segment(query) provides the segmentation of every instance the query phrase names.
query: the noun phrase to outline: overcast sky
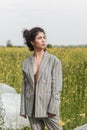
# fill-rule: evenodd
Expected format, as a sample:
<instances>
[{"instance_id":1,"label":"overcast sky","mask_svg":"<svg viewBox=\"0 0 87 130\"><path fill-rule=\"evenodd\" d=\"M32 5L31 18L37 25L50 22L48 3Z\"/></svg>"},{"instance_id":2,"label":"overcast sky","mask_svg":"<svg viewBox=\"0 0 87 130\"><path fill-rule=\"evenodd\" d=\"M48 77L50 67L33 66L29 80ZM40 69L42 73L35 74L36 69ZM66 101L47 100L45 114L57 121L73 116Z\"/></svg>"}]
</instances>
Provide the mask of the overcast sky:
<instances>
[{"instance_id":1,"label":"overcast sky","mask_svg":"<svg viewBox=\"0 0 87 130\"><path fill-rule=\"evenodd\" d=\"M47 37L47 43L49 43L53 45L57 44L58 45L70 45L87 44L87 0L0 0L0 45L6 45L7 40L11 40L11 41L13 45L23 45L22 30L26 28L29 29L30 29L37 26L41 27L45 30Z\"/></svg>"}]
</instances>

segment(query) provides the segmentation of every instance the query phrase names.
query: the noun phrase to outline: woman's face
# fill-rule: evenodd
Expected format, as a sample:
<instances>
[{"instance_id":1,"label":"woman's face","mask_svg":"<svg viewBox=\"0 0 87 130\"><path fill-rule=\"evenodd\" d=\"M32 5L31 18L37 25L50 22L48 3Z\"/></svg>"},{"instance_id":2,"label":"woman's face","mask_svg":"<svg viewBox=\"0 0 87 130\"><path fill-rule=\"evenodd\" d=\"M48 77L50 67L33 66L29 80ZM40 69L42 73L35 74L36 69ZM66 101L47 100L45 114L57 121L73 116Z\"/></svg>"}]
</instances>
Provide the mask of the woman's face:
<instances>
[{"instance_id":1,"label":"woman's face","mask_svg":"<svg viewBox=\"0 0 87 130\"><path fill-rule=\"evenodd\" d=\"M38 35L36 35L34 42L34 48L37 49L45 49L46 47L46 37L44 33L43 32L39 32Z\"/></svg>"}]
</instances>

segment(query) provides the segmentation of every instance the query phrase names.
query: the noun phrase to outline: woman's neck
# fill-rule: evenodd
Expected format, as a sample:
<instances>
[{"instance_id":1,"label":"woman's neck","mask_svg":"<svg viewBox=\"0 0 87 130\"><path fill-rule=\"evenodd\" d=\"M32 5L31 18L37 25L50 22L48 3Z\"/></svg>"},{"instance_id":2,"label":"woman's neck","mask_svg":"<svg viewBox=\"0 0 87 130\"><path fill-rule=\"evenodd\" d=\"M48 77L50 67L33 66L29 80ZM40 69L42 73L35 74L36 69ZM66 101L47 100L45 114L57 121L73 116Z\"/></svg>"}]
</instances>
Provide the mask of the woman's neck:
<instances>
[{"instance_id":1,"label":"woman's neck","mask_svg":"<svg viewBox=\"0 0 87 130\"><path fill-rule=\"evenodd\" d=\"M33 57L40 58L43 56L43 55L45 51L43 50L39 51L34 51L33 55L35 56Z\"/></svg>"}]
</instances>

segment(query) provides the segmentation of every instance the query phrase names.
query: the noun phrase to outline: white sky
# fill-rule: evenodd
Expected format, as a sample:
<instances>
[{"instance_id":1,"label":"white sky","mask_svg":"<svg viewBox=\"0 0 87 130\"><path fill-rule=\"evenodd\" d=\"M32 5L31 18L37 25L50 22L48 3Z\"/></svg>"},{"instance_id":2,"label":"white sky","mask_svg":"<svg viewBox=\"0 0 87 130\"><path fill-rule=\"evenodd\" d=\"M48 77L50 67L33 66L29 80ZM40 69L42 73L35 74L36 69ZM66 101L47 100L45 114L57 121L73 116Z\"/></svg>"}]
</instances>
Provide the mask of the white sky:
<instances>
[{"instance_id":1,"label":"white sky","mask_svg":"<svg viewBox=\"0 0 87 130\"><path fill-rule=\"evenodd\" d=\"M47 37L47 43L49 43L53 45L55 44L60 45L69 45L87 44L87 0L0 0L0 45L6 45L7 40L11 40L14 46L15 45L23 45L22 30L25 28L30 29L33 27L39 26L43 28L45 30Z\"/></svg>"}]
</instances>

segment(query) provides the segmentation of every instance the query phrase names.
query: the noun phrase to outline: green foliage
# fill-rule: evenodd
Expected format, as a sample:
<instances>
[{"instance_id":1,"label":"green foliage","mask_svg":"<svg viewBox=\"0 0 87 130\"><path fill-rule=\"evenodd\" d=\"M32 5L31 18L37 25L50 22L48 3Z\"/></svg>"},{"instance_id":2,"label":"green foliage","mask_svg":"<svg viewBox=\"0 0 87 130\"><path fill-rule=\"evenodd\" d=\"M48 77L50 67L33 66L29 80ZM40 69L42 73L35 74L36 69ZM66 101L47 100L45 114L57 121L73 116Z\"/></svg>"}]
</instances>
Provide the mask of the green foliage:
<instances>
[{"instance_id":1,"label":"green foliage","mask_svg":"<svg viewBox=\"0 0 87 130\"><path fill-rule=\"evenodd\" d=\"M1 94L0 97L0 130L6 130L6 128L4 124L5 123L4 120L5 115L5 111L3 107L3 105L1 99Z\"/></svg>"},{"instance_id":2,"label":"green foliage","mask_svg":"<svg viewBox=\"0 0 87 130\"><path fill-rule=\"evenodd\" d=\"M47 44L47 48L52 48L52 45L51 44Z\"/></svg>"},{"instance_id":3,"label":"green foliage","mask_svg":"<svg viewBox=\"0 0 87 130\"><path fill-rule=\"evenodd\" d=\"M54 55L61 59L62 63L63 75L63 88L61 96L61 103L60 107L61 113L61 120L60 124L63 126L64 130L72 130L76 127L85 124L87 121L87 80L87 48L77 48L79 47L73 48L66 48L62 47L64 48L48 48L47 50ZM15 88L18 93L22 92L21 91L22 81L22 64L21 64L24 59L31 55L32 52L29 51L28 48L18 48L12 47L14 48L1 48L0 51L0 82L6 83L7 84Z\"/></svg>"}]
</instances>

